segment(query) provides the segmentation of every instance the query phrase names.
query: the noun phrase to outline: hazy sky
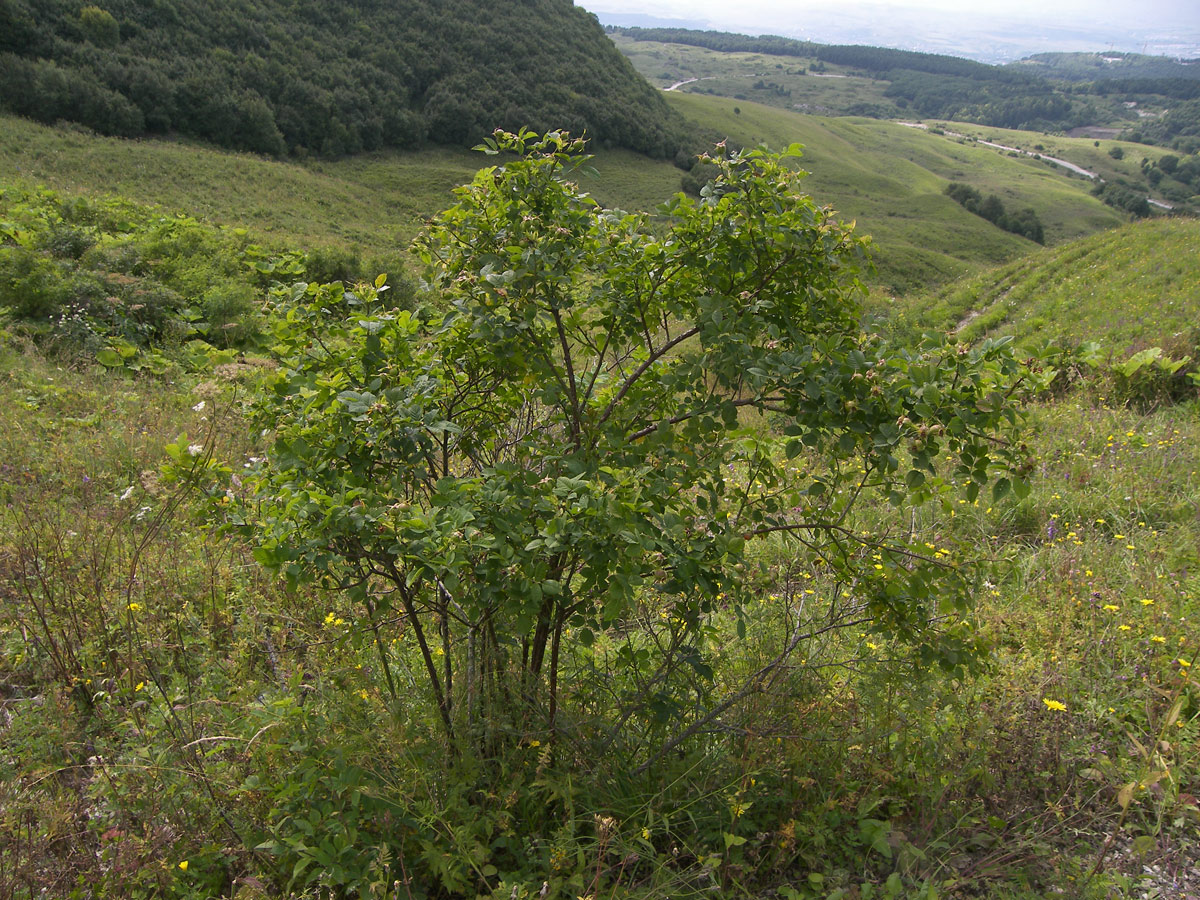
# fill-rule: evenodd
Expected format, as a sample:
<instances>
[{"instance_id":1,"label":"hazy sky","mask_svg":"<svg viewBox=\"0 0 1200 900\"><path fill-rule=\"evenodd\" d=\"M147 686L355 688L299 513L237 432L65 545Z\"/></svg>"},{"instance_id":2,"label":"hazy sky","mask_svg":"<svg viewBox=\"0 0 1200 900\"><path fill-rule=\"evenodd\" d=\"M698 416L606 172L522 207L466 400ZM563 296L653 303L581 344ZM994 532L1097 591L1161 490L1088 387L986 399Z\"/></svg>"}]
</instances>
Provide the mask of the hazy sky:
<instances>
[{"instance_id":1,"label":"hazy sky","mask_svg":"<svg viewBox=\"0 0 1200 900\"><path fill-rule=\"evenodd\" d=\"M691 22L718 29L754 33L774 33L826 42L845 39L841 35L874 38L871 42L894 46L981 46L976 55L1005 55L1049 49L1122 49L1139 51L1149 42L1148 52L1190 56L1200 54L1200 0L968 0L779 0L575 0L607 22L614 15L639 15Z\"/></svg>"}]
</instances>

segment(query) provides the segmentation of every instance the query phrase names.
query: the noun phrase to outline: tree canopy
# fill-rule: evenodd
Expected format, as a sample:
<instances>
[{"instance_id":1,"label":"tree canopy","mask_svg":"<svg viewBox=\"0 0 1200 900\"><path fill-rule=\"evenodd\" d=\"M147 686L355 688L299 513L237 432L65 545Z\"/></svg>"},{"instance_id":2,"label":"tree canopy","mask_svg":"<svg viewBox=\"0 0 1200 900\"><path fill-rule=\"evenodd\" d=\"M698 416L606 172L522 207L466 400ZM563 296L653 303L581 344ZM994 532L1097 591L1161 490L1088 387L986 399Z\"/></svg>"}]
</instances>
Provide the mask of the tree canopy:
<instances>
[{"instance_id":1,"label":"tree canopy","mask_svg":"<svg viewBox=\"0 0 1200 900\"><path fill-rule=\"evenodd\" d=\"M290 151L332 155L434 142L472 144L498 126L565 124L602 142L664 157L676 152L680 124L660 97L611 44L594 17L565 0L351 2L344 0L111 0L102 7L59 0L0 0L0 108L43 121L70 120L109 134L128 136L176 132L228 147L275 155Z\"/></svg>"}]
</instances>

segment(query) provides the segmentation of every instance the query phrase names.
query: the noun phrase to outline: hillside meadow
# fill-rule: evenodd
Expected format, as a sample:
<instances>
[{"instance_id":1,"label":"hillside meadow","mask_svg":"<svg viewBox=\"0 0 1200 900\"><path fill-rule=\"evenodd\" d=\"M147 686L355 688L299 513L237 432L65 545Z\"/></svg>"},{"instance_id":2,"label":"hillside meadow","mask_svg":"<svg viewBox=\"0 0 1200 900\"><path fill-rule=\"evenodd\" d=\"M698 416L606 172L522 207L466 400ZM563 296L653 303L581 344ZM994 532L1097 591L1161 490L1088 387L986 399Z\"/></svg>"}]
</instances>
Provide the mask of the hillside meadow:
<instances>
[{"instance_id":1,"label":"hillside meadow","mask_svg":"<svg viewBox=\"0 0 1200 900\"><path fill-rule=\"evenodd\" d=\"M685 115L748 145L798 141L806 147L801 165L811 173L806 188L845 218L860 222L878 247L879 280L903 292L956 278L976 268L994 265L1021 256L1036 245L1002 231L957 206L943 191L951 181L964 181L986 192L996 192L1008 205L1032 207L1045 225L1048 243L1056 243L1120 223L1120 215L1088 194L1089 184L1034 160L1009 157L986 148L957 143L894 123L860 118L825 118L802 115L725 98L670 94L670 103Z\"/></svg>"},{"instance_id":2,"label":"hillside meadow","mask_svg":"<svg viewBox=\"0 0 1200 900\"><path fill-rule=\"evenodd\" d=\"M1048 242L1055 243L1119 223L1120 215L1087 193L1087 185L1031 159L1015 159L889 123L863 119L825 119L716 98L669 95L673 107L710 133L727 135L745 146L762 143L779 148L798 141L806 147L800 164L812 173L807 189L846 220L856 220L877 244L875 281L892 292L907 292L1015 258L1035 246L969 214L942 193L951 180L966 181L1016 207L1031 206L1045 224ZM249 227L264 240L309 247L332 246L355 251L364 259L393 259L419 231L424 218L450 201L453 186L466 180L480 163L479 154L455 149L373 154L300 165L220 152L189 144L100 138L67 128L52 128L9 117L0 146L0 161L21 182L92 194L115 193L143 203L161 203L172 197L177 208L217 223ZM679 190L682 172L669 163L652 161L624 150L599 151L593 164L597 175L585 178L582 186L606 206L651 211Z\"/></svg>"},{"instance_id":3,"label":"hillside meadow","mask_svg":"<svg viewBox=\"0 0 1200 900\"><path fill-rule=\"evenodd\" d=\"M23 320L10 300L0 336L0 599L0 834L0 896L94 897L667 898L714 896L819 900L1169 896L1195 894L1200 828L1200 697L1195 680L1200 587L1200 410L1193 361L1121 374L1129 352L1161 347L1173 361L1197 356L1194 221L1124 224L1079 181L1038 163L872 119L821 119L722 98L671 95L673 108L744 145L804 143L805 190L873 237L872 310L899 344L873 344L851 317L844 340L896 354L891 377L929 379L928 405L971 387L945 376L958 365L1005 357L1010 335L1032 361L1008 370L1019 443L997 444L996 459L939 450L935 419L894 424L896 496L873 496L852 430L805 444L776 410L721 409L711 417L732 435L736 464L713 482L678 493L716 522L718 486L744 506L770 503L785 478L804 485L788 502L846 505L847 544L814 545L770 533L753 545L724 589L661 588L661 572L649 567L620 615L564 623L560 720L518 715L523 698L496 704L490 758L446 737L428 672L456 660L458 715L474 716L493 684L477 692L480 643L449 639L466 625L435 606L454 583L431 590L428 610L404 610L384 592L302 577L264 535L275 519L337 498L308 486L275 509L252 491L268 461L317 451L317 442L276 442L298 404L327 391L313 415L346 415L319 470L350 471L375 444L354 425L382 412L355 380L371 365L405 391L407 366L381 366L373 334L434 372L422 351L456 332L434 329L414 351L405 341L472 280L443 279L436 294L396 276L297 290L335 252L358 254L358 269L400 261L400 249L486 158L454 149L289 164L169 142L126 142L4 119L3 277L52 272L54 316ZM607 151L577 180L605 205L651 210L679 188L679 168ZM1046 249L995 228L943 195L954 179L1036 208L1049 233ZM813 374L860 393L825 401L833 422L865 415L878 396L863 385L873 357L847 355L846 369ZM709 446L697 439L619 484L625 516L666 472ZM390 527L431 534L451 497L441 480L428 507L406 494ZM453 344L464 373L494 352L501 366L534 366L498 329L494 347ZM198 284L258 291L237 322L219 322ZM963 578L943 595L887 591L924 565ZM568 282L579 295L639 271L637 253ZM1002 453L1021 451L1024 490L986 486ZM544 489L584 522L587 494L565 474ZM428 565L450 566L469 521L445 529ZM522 584L505 568L513 596L559 597L545 572ZM143 328L150 290L171 313L169 330ZM495 299L517 289L503 270L476 267ZM548 388L516 374L496 382L502 398ZM583 334L607 309L599 300L564 326ZM307 374L303 365L351 351L349 368ZM561 527L556 517L516 551L535 554ZM704 325L736 347L729 320L706 307ZM985 391L973 400L977 415L996 413L1011 399ZM951 341L918 351L917 334L962 327ZM565 255L619 251L586 233ZM375 500L360 486L340 506L351 518ZM778 374L766 354L739 386ZM525 651L514 641L497 671L519 670ZM433 615L444 644L418 636L423 615ZM503 503L495 521L520 521L521 503ZM447 219L465 237L489 220ZM660 364L690 359L685 339ZM695 594L697 607L671 601L673 589ZM652 237L688 212L651 222ZM654 669L657 652L678 666Z\"/></svg>"},{"instance_id":4,"label":"hillside meadow","mask_svg":"<svg viewBox=\"0 0 1200 900\"><path fill-rule=\"evenodd\" d=\"M1193 249L1200 240L1200 227L1195 219L1168 219L1132 224L1057 247L1040 250L1013 263L954 284L910 304L892 320L898 328L956 329L963 337L972 340L990 336L1011 336L1027 348L1052 343L1075 347L1087 341L1101 341L1111 354L1121 357L1159 345L1179 355L1191 354L1196 342L1194 309L1200 272Z\"/></svg>"}]
</instances>

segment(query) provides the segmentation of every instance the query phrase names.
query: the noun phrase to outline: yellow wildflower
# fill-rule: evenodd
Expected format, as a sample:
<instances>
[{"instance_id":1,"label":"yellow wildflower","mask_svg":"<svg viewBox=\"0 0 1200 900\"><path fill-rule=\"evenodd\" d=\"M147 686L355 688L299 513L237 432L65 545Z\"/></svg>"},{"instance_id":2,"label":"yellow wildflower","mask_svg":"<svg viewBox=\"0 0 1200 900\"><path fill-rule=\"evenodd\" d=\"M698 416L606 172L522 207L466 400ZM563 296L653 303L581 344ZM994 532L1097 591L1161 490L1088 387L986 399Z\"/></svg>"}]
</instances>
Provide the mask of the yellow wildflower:
<instances>
[{"instance_id":1,"label":"yellow wildflower","mask_svg":"<svg viewBox=\"0 0 1200 900\"><path fill-rule=\"evenodd\" d=\"M1061 701L1045 698L1043 698L1043 702L1047 709L1057 711L1065 711L1067 707Z\"/></svg>"}]
</instances>

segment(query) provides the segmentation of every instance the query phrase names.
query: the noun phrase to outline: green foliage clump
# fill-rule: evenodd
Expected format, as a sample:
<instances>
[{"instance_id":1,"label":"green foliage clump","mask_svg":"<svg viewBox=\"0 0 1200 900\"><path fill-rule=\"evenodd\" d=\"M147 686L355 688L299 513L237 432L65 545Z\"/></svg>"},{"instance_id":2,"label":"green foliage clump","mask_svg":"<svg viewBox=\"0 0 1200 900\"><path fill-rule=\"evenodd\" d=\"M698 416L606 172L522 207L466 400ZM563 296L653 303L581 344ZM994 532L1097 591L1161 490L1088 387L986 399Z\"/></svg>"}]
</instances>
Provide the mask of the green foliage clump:
<instances>
[{"instance_id":1,"label":"green foliage clump","mask_svg":"<svg viewBox=\"0 0 1200 900\"><path fill-rule=\"evenodd\" d=\"M5 188L0 192L0 308L12 324L45 345L92 354L109 348L103 358L116 365L141 349L173 349L190 339L200 339L218 348L252 348L261 333L263 304L268 286L276 282L301 278L354 281L362 276L363 265L355 253L333 247L317 249L308 254L268 250L252 242L244 229L214 228L186 216L166 214L119 200L93 200L65 197L52 191ZM411 290L398 270L397 282Z\"/></svg>"},{"instance_id":2,"label":"green foliage clump","mask_svg":"<svg viewBox=\"0 0 1200 900\"><path fill-rule=\"evenodd\" d=\"M499 133L482 148L500 160L479 173L418 243L440 306L403 310L389 303L384 279L354 288L302 284L276 292L275 336L282 363L255 416L273 441L247 504L230 515L261 542L256 558L294 581L330 590L356 629L373 662L370 688L400 722L418 715L454 764L452 782L476 785L461 798L479 829L495 827L496 797L511 791L513 759L535 756L537 777L549 785L582 766L642 775L672 755L704 752L708 727L776 676L821 633L866 626L908 658L960 671L979 649L965 623L972 564L950 562L894 525L868 528L855 501L869 495L900 508L948 504L953 493L1025 494L1028 461L1016 433L1023 373L1001 342L904 350L859 333L857 297L865 244L799 191L799 172L761 149L710 156L716 175L697 200L677 196L666 229L650 229L646 217L605 210L572 183L583 165L582 143L564 134ZM759 585L755 561L777 544L819 571L828 590L823 627L799 628L780 648L735 679L715 680L722 641L745 637L780 602ZM456 832L466 858L437 876L454 893L552 839L563 820L534 809L519 815L523 837L489 845L475 828ZM299 873L304 866L281 823L276 842ZM713 835L728 850L745 842L731 824ZM512 801L519 806L542 790L535 779Z\"/></svg>"},{"instance_id":3,"label":"green foliage clump","mask_svg":"<svg viewBox=\"0 0 1200 900\"><path fill-rule=\"evenodd\" d=\"M978 190L968 185L952 181L945 189L945 193L965 208L1005 230L1040 244L1045 242L1044 229L1035 211L1031 207L1014 212L1008 212L997 195L991 194L984 198Z\"/></svg>"},{"instance_id":4,"label":"green foliage clump","mask_svg":"<svg viewBox=\"0 0 1200 900\"><path fill-rule=\"evenodd\" d=\"M1151 211L1149 201L1144 194L1128 186L1115 182L1097 182L1091 192L1110 206L1125 211L1137 218L1144 218L1150 215Z\"/></svg>"}]
</instances>

